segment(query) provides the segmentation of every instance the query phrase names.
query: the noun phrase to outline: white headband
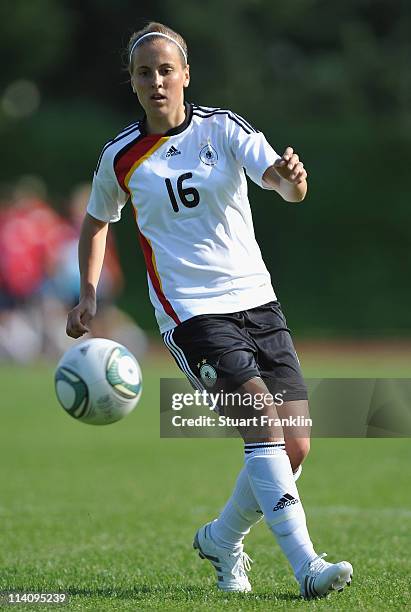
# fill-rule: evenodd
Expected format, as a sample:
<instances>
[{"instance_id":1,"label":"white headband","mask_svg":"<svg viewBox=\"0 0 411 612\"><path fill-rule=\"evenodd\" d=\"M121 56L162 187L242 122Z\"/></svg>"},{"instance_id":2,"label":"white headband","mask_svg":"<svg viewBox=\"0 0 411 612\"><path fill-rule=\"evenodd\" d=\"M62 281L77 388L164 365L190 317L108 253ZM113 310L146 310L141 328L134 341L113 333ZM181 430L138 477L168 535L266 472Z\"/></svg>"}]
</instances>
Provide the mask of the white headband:
<instances>
[{"instance_id":1,"label":"white headband","mask_svg":"<svg viewBox=\"0 0 411 612\"><path fill-rule=\"evenodd\" d=\"M140 42L146 38L152 36L158 36L163 37L171 41L177 45L184 57L186 64L188 63L187 61L187 57L186 53L183 48L175 39L168 35L160 32L152 32L144 35L136 40L133 45L130 51L129 60L131 63L131 60L133 52Z\"/></svg>"}]
</instances>

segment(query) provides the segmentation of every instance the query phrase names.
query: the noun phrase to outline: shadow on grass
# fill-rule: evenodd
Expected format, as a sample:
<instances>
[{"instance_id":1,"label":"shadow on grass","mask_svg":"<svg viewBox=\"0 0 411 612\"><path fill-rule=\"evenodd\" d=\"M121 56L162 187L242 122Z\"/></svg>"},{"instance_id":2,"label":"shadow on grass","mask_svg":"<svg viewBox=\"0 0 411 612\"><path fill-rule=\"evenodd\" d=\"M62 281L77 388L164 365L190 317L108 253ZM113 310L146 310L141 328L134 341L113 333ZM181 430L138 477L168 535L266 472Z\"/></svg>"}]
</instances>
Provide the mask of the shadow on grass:
<instances>
[{"instance_id":1,"label":"shadow on grass","mask_svg":"<svg viewBox=\"0 0 411 612\"><path fill-rule=\"evenodd\" d=\"M100 587L92 588L80 588L73 586L66 587L65 591L68 595L75 596L112 598L115 599L143 599L147 597L158 596L166 597L176 599L200 600L205 597L210 598L210 589L203 587L193 585L179 586L172 586L143 584L130 588ZM236 594L232 593L226 593L215 590L211 593L218 598L223 598L228 596L234 600L245 601L257 600L262 601L289 601L287 602L302 600L298 594L290 593L240 593Z\"/></svg>"}]
</instances>

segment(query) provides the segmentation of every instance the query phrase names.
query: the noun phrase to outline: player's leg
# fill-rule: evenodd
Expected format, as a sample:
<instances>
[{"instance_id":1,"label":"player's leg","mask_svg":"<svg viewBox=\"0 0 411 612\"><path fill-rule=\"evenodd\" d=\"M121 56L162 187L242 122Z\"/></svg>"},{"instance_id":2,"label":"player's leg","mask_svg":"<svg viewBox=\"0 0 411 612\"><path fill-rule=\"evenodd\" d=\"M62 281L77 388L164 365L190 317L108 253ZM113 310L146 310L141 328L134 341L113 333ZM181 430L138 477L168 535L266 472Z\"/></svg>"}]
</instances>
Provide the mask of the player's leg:
<instances>
[{"instance_id":1,"label":"player's leg","mask_svg":"<svg viewBox=\"0 0 411 612\"><path fill-rule=\"evenodd\" d=\"M262 518L263 514L250 486L245 467L239 475L233 492L219 516L211 525L211 532L216 542L222 546L233 549L242 545L243 539L249 532L252 526ZM306 429L302 430L294 427L283 427L285 442L285 449L291 464L294 480L298 480L301 473L301 465L309 451L310 440ZM304 400L297 400L292 402L287 402L277 407L277 415L281 418L299 415L308 415L308 402ZM241 416L246 417L251 415L242 413L237 407L232 411L231 416L236 417ZM260 392L261 388L255 388L256 393ZM227 360L233 357L229 354ZM249 357L245 356L245 360Z\"/></svg>"},{"instance_id":2,"label":"player's leg","mask_svg":"<svg viewBox=\"0 0 411 612\"><path fill-rule=\"evenodd\" d=\"M329 564L323 560L323 555L317 555L313 547L307 528L305 514L293 476L290 462L282 438L282 433L278 427L256 426L240 428L245 444L245 464L251 487L262 511L266 522L291 565L303 596L309 598L321 596L333 590L340 590L351 581L352 567L348 562ZM255 378L241 385L239 392L244 396L266 397L270 395L263 379ZM274 423L278 415L271 403L262 407L260 414ZM246 403L242 416L248 411ZM251 408L249 415L252 416Z\"/></svg>"},{"instance_id":3,"label":"player's leg","mask_svg":"<svg viewBox=\"0 0 411 612\"><path fill-rule=\"evenodd\" d=\"M227 553L232 557L234 552L241 554L243 538L250 530L251 526L261 518L264 510L253 489L251 480L246 466L241 472L231 497L217 519L203 526L196 534L195 545L205 557L215 562L218 568L221 563ZM247 396L247 401L241 402L230 408L227 402L224 406L225 415L234 418L240 418L251 421L257 413L250 404L249 398L271 395L260 377L254 376L244 384L237 388L235 383L236 377L235 372L248 369L247 362L250 358L250 353L238 351L228 353L219 360L219 370L226 375L225 385L226 389L235 389L234 396L240 395ZM279 449L284 457L291 471L290 463L284 449L283 431L281 427L274 431L272 424L265 428L252 425L249 427L239 428L240 433L247 442L254 442L253 447L249 447L246 452L250 453L263 447L263 452L268 455L271 448ZM278 417L275 407L263 405L263 410L258 411L259 418L263 416L273 420ZM309 542L310 550L302 557L301 542L298 554L302 564L316 557ZM245 559L237 568L243 578L243 585L247 584ZM230 583L230 590L244 590L239 579L234 585L231 578ZM292 563L294 556L288 555ZM294 538L299 534L295 533Z\"/></svg>"},{"instance_id":4,"label":"player's leg","mask_svg":"<svg viewBox=\"0 0 411 612\"><path fill-rule=\"evenodd\" d=\"M306 528L305 518L293 476L290 460L285 449L283 427L273 425L279 417L276 405L271 402L267 403L262 399L270 397L270 392L261 377L256 377L242 384L238 391L244 397L255 397L255 402L246 401L240 408L227 408L227 416L239 416L253 425L239 428L245 444L245 465L253 493L264 515L265 520L272 531L291 564L297 577L300 573L303 567L317 556L314 550ZM255 406L259 407L257 421L250 421L256 414Z\"/></svg>"},{"instance_id":5,"label":"player's leg","mask_svg":"<svg viewBox=\"0 0 411 612\"><path fill-rule=\"evenodd\" d=\"M258 348L258 365L265 380L250 381L242 386L242 393L255 393L259 385L263 394L268 387L271 395L277 398L276 409L278 417L296 420L298 424L284 425L283 432L290 455L275 444L279 442L278 430L269 431L261 430L256 437L254 432L243 431L243 437L245 442L246 466L252 488L267 523L289 561L300 586L302 595L309 598L322 595L331 590L340 590L351 580L352 566L348 563L329 564L315 553L307 528L305 515L292 472L304 459L309 449L310 426L304 421L309 415L306 389L298 360L285 319L277 301L263 307L246 311L246 329ZM263 412L272 413L273 408L264 408ZM292 467L290 459L295 462Z\"/></svg>"},{"instance_id":6,"label":"player's leg","mask_svg":"<svg viewBox=\"0 0 411 612\"><path fill-rule=\"evenodd\" d=\"M341 590L350 579L352 568L347 561L331 565L315 554L308 532L304 512L296 485L290 473L301 465L309 450L310 427L306 420L309 415L306 389L299 362L281 306L276 301L245 312L246 330L258 349L257 362L265 383L273 396L279 393L276 410L279 417L287 420L283 428L287 454L280 448L267 446L245 437L246 465L252 489L263 512L266 521L292 566L304 597L321 596L329 590ZM261 440L278 441L278 432L274 431L268 437L266 430L259 433ZM273 503L273 493L279 494L278 501Z\"/></svg>"},{"instance_id":7,"label":"player's leg","mask_svg":"<svg viewBox=\"0 0 411 612\"><path fill-rule=\"evenodd\" d=\"M298 358L285 317L278 301L273 301L262 306L248 310L245 314L246 326L245 331L251 338L257 349L257 363L262 378L273 396L280 391L283 402L277 404L278 415L281 419L294 420L300 418L302 422L310 417L307 398L307 392ZM305 425L297 426L293 425L283 427L286 450L291 462L293 473L297 475L301 474L301 466L310 449L310 427Z\"/></svg>"},{"instance_id":8,"label":"player's leg","mask_svg":"<svg viewBox=\"0 0 411 612\"><path fill-rule=\"evenodd\" d=\"M239 474L233 491L220 514L212 523L211 530L215 541L222 546L234 550L243 544L243 539L250 531L253 526L263 518L263 513L257 501L251 488L246 468L244 466ZM294 479L296 482L301 474L301 465L309 450L309 439L303 439L291 437L285 441L285 449L292 465Z\"/></svg>"},{"instance_id":9,"label":"player's leg","mask_svg":"<svg viewBox=\"0 0 411 612\"><path fill-rule=\"evenodd\" d=\"M200 388L205 385L202 376L207 370L203 368L204 363L213 368L219 381L227 378L233 369L241 373L234 383L236 388L244 379L250 378L258 374L250 345L243 338L239 332L240 316L238 312L232 315L195 317L163 335L164 341L181 370L185 373L192 385ZM220 563L216 567L224 571L217 571L218 580L217 585L221 590L246 591L251 588L246 575L244 564L248 567L247 556L243 551L243 540L250 530L262 517L262 513L251 489L246 469L244 467L239 474L232 494L218 518L199 529L196 535L195 545L201 554L215 564L213 559L218 558Z\"/></svg>"},{"instance_id":10,"label":"player's leg","mask_svg":"<svg viewBox=\"0 0 411 612\"><path fill-rule=\"evenodd\" d=\"M212 363L219 375L224 376L234 373L241 377L249 377L249 386L245 389L246 393L260 393L262 381L257 378L258 373L252 355L252 346L243 345L234 324L240 313L236 313L231 317L216 317L211 330L207 328L211 317L203 318L197 317L187 326L177 328L175 337L170 334L165 340L178 364L192 380L196 378L195 361L201 372L200 362ZM243 471L240 475L232 497L217 520L204 526L197 532L194 544L199 550L201 556L210 560L217 572L219 589L242 591L251 589L245 572L248 567L248 556L243 552L242 539L252 524L259 520L255 499L260 501L245 477L250 472L247 468L247 474ZM254 449L249 448L247 454L258 456L261 450L268 457L273 447L265 444L265 449L260 448L261 433L259 434ZM201 355L192 350L193 345L204 347ZM215 342L220 338L223 345L216 348ZM243 512L249 503L250 513ZM253 436L246 441L255 442ZM223 327L218 330L218 323L222 323ZM291 466L287 457L289 471ZM260 511L264 509L259 502ZM298 534L294 533L294 540ZM269 436L268 441L273 441Z\"/></svg>"}]
</instances>

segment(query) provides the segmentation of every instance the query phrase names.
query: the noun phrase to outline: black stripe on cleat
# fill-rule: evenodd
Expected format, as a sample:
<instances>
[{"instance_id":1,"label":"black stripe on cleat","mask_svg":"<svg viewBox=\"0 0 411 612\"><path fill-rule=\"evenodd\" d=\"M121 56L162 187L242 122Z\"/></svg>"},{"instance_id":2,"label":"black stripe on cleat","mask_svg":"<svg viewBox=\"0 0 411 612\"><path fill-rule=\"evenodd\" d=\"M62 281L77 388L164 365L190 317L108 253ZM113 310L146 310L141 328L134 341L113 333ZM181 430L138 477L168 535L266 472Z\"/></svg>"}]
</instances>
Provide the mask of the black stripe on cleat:
<instances>
[{"instance_id":1,"label":"black stripe on cleat","mask_svg":"<svg viewBox=\"0 0 411 612\"><path fill-rule=\"evenodd\" d=\"M201 559L205 559L206 558L200 547L198 539L198 531L195 535L193 543L193 548L194 550L198 550L198 555Z\"/></svg>"},{"instance_id":2,"label":"black stripe on cleat","mask_svg":"<svg viewBox=\"0 0 411 612\"><path fill-rule=\"evenodd\" d=\"M305 598L308 598L308 590L307 586L308 580L308 575L306 575L305 578L304 584L304 588Z\"/></svg>"},{"instance_id":3,"label":"black stripe on cleat","mask_svg":"<svg viewBox=\"0 0 411 612\"><path fill-rule=\"evenodd\" d=\"M214 563L215 562L220 563L220 562L219 558L211 555L208 555L202 551L201 551L204 556L206 558L212 562ZM201 548L199 549L201 550Z\"/></svg>"}]
</instances>

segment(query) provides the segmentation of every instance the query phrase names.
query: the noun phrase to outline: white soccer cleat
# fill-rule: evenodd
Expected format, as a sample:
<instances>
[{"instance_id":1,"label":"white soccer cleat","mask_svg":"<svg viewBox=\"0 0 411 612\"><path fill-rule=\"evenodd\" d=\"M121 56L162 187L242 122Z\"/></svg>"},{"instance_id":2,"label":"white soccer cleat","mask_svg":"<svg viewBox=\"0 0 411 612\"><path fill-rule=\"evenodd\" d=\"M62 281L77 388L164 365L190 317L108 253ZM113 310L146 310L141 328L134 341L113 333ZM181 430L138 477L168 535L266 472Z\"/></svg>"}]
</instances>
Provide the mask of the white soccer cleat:
<instances>
[{"instance_id":1,"label":"white soccer cleat","mask_svg":"<svg viewBox=\"0 0 411 612\"><path fill-rule=\"evenodd\" d=\"M217 585L220 590L231 592L247 592L251 591L251 586L248 579L246 571L250 571L252 561L248 555L243 551L243 547L237 552L233 552L225 548L216 545L211 538L209 522L197 531L193 543L193 548L198 550L200 558L209 560L212 564L217 574Z\"/></svg>"},{"instance_id":2,"label":"white soccer cleat","mask_svg":"<svg viewBox=\"0 0 411 612\"><path fill-rule=\"evenodd\" d=\"M350 586L353 573L353 569L350 563L346 561L333 564L327 562L323 560L327 553L323 553L307 564L302 574L300 581L300 591L304 599L312 599L325 596L332 591L342 591L346 585Z\"/></svg>"}]
</instances>

